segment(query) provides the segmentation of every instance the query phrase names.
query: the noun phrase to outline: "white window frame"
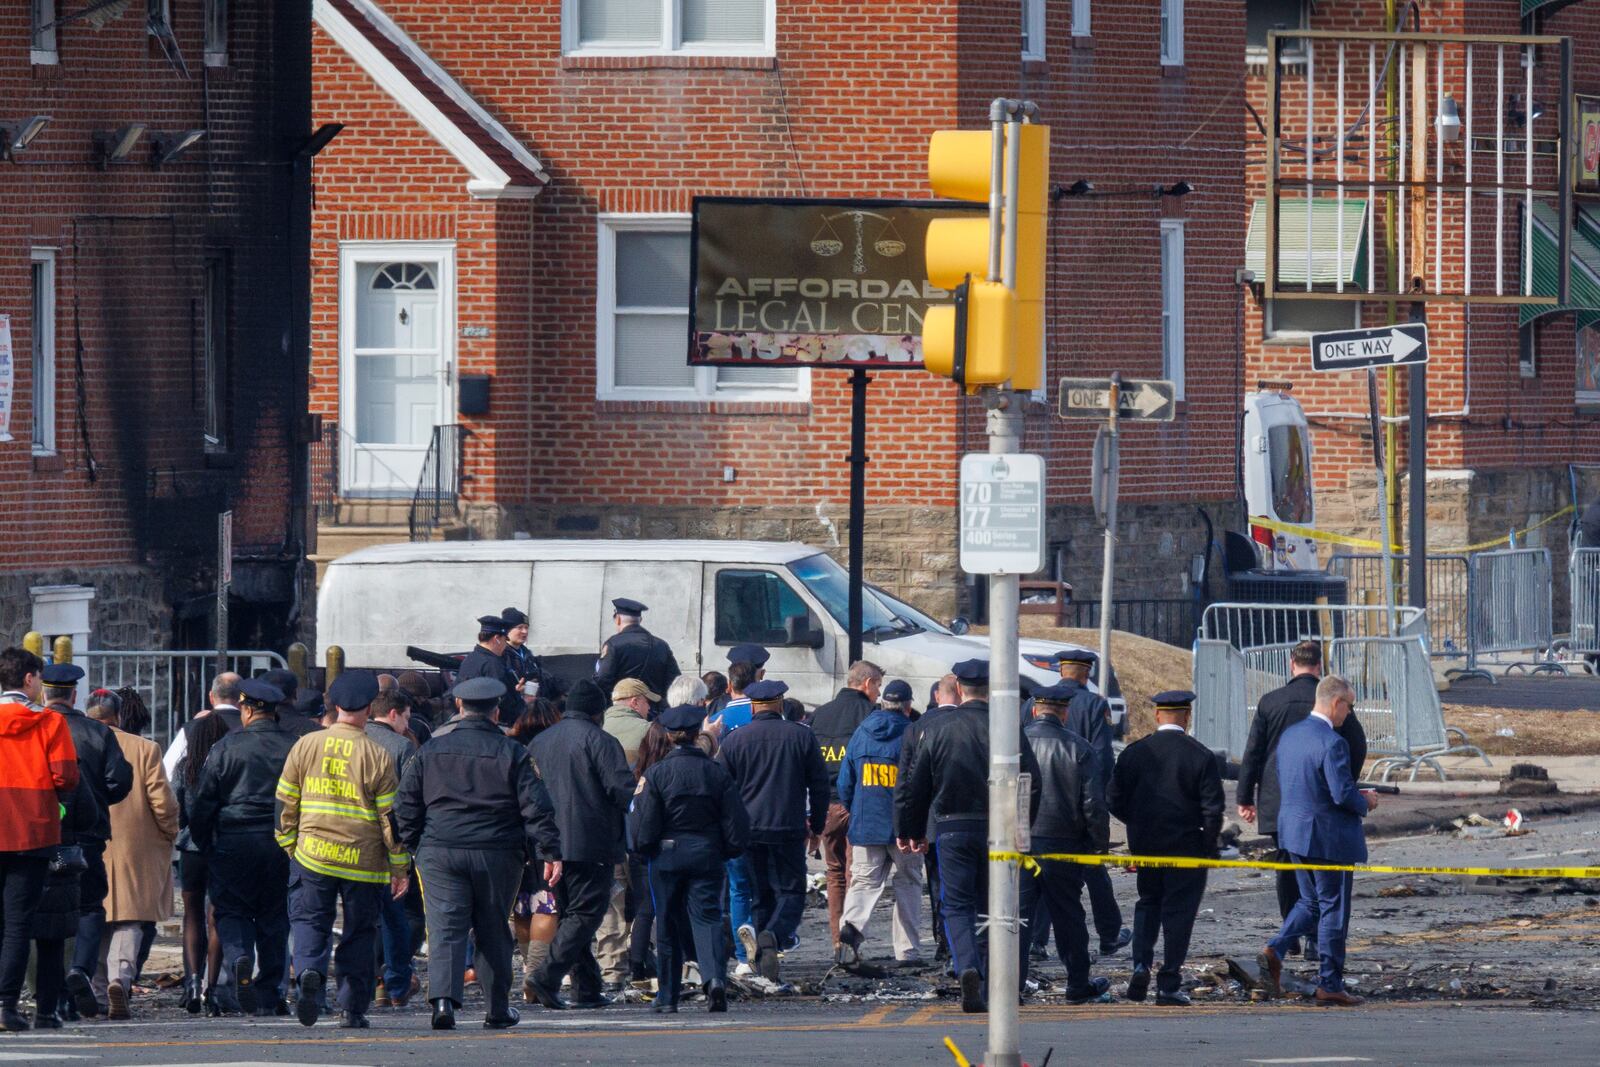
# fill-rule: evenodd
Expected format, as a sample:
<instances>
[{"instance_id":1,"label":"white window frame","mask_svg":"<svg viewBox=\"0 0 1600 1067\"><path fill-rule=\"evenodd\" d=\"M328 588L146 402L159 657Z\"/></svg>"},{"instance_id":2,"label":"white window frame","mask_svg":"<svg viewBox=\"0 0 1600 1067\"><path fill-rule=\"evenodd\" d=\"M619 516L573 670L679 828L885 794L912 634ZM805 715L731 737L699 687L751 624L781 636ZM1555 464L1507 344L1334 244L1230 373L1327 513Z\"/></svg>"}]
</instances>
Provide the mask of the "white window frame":
<instances>
[{"instance_id":1,"label":"white window frame","mask_svg":"<svg viewBox=\"0 0 1600 1067\"><path fill-rule=\"evenodd\" d=\"M59 64L58 31L54 26L42 35L42 42L48 47L34 47L34 26L37 20L46 20L53 23L57 17L57 0L30 0L30 63L34 65L55 65Z\"/></svg>"},{"instance_id":2,"label":"white window frame","mask_svg":"<svg viewBox=\"0 0 1600 1067\"><path fill-rule=\"evenodd\" d=\"M1071 32L1073 37L1088 37L1092 36L1091 27L1091 0L1072 0L1072 21Z\"/></svg>"},{"instance_id":3,"label":"white window frame","mask_svg":"<svg viewBox=\"0 0 1600 1067\"><path fill-rule=\"evenodd\" d=\"M203 11L204 38L203 53L203 64L208 67L224 67L228 66L229 6L228 0L204 0ZM212 36L214 27L217 31L217 36Z\"/></svg>"},{"instance_id":4,"label":"white window frame","mask_svg":"<svg viewBox=\"0 0 1600 1067\"><path fill-rule=\"evenodd\" d=\"M1185 297L1186 275L1185 250L1185 222L1180 219L1161 219L1160 226L1161 281L1162 307L1161 317L1162 331L1162 377L1173 381L1176 400L1183 401L1185 394L1184 372L1185 358ZM1177 264L1176 276L1167 273L1170 249L1170 261Z\"/></svg>"},{"instance_id":5,"label":"white window frame","mask_svg":"<svg viewBox=\"0 0 1600 1067\"><path fill-rule=\"evenodd\" d=\"M1542 334L1543 318L1537 318L1519 328L1518 377L1523 380L1536 379L1539 375L1539 359Z\"/></svg>"},{"instance_id":6,"label":"white window frame","mask_svg":"<svg viewBox=\"0 0 1600 1067\"><path fill-rule=\"evenodd\" d=\"M1253 66L1263 66L1268 62L1267 50L1263 47L1246 43L1246 64ZM1303 63L1305 56L1303 41L1296 45L1286 46L1282 54L1282 61L1284 65ZM1289 29L1305 29L1310 28L1311 0L1299 0L1300 8L1299 24Z\"/></svg>"},{"instance_id":7,"label":"white window frame","mask_svg":"<svg viewBox=\"0 0 1600 1067\"><path fill-rule=\"evenodd\" d=\"M687 237L691 227L691 216L686 213L603 213L597 216L596 327L596 395L598 400L641 401L670 401L735 403L809 402L811 391L810 368L797 368L794 387L755 388L745 384L718 386L716 367L697 367L692 388L660 387L650 388L618 386L615 381L616 242L618 232L659 232L682 233ZM683 359L688 359L688 292L685 307L631 308L630 312L685 316Z\"/></svg>"},{"instance_id":8,"label":"white window frame","mask_svg":"<svg viewBox=\"0 0 1600 1067\"><path fill-rule=\"evenodd\" d=\"M1046 0L1022 0L1021 6L1022 22L1022 59L1026 61L1042 61L1046 59Z\"/></svg>"},{"instance_id":9,"label":"white window frame","mask_svg":"<svg viewBox=\"0 0 1600 1067\"><path fill-rule=\"evenodd\" d=\"M1301 301L1290 301L1267 300L1262 302L1264 339L1270 341L1306 341L1312 336L1312 331L1293 329L1277 329L1274 323L1277 307ZM1350 311L1350 323L1340 325L1340 329L1360 329L1362 303L1358 301L1339 301Z\"/></svg>"},{"instance_id":10,"label":"white window frame","mask_svg":"<svg viewBox=\"0 0 1600 1067\"><path fill-rule=\"evenodd\" d=\"M561 0L562 34L562 51L565 56L624 56L687 55L776 57L776 17L777 0L765 0L765 36L761 43L719 44L685 44L682 39L681 0L660 0L663 8L661 41L653 43L636 43L621 45L582 45L580 38L580 0Z\"/></svg>"},{"instance_id":11,"label":"white window frame","mask_svg":"<svg viewBox=\"0 0 1600 1067\"><path fill-rule=\"evenodd\" d=\"M56 347L57 287L56 250L49 248L32 248L30 255L30 287L31 342L30 355L31 412L30 439L35 456L51 456L57 453L57 429L58 413L56 399L57 370ZM43 315L34 313L32 307L34 265L44 265L42 304L46 310ZM35 350L42 356L36 363L34 358Z\"/></svg>"},{"instance_id":12,"label":"white window frame","mask_svg":"<svg viewBox=\"0 0 1600 1067\"><path fill-rule=\"evenodd\" d=\"M1164 30L1161 34L1160 47L1160 60L1163 66L1182 66L1184 62L1184 0L1161 0L1161 25Z\"/></svg>"}]
</instances>

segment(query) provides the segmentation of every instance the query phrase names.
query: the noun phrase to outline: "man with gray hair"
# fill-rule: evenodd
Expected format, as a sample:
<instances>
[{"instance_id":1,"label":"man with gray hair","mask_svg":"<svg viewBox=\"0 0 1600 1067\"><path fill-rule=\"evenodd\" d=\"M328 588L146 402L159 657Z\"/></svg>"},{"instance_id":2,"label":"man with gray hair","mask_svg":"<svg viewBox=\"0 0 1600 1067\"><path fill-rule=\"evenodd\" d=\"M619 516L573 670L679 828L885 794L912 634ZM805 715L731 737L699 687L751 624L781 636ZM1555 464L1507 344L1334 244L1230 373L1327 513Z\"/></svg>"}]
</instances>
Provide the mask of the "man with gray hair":
<instances>
[{"instance_id":1,"label":"man with gray hair","mask_svg":"<svg viewBox=\"0 0 1600 1067\"><path fill-rule=\"evenodd\" d=\"M227 722L230 732L241 727L239 704L241 675L227 670L215 676L208 692L209 708L199 712L176 733L163 757L162 764L169 780L174 782L178 765L187 753L189 736L193 722L210 714L217 714Z\"/></svg>"},{"instance_id":2,"label":"man with gray hair","mask_svg":"<svg viewBox=\"0 0 1600 1067\"><path fill-rule=\"evenodd\" d=\"M1341 865L1365 863L1368 853L1361 820L1376 804L1375 794L1358 789L1352 769L1348 745L1338 730L1354 709L1354 690L1344 679L1330 675L1317 683L1314 707L1305 719L1284 731L1277 747L1277 770L1281 796L1277 826L1279 844L1296 864ZM1355 1006L1363 999L1345 990L1343 976L1354 877L1350 871L1296 870L1300 896L1277 935L1263 949L1258 958L1267 995L1279 995L1283 956L1293 942L1315 932L1320 955L1319 979L1314 999L1320 1004Z\"/></svg>"},{"instance_id":3,"label":"man with gray hair","mask_svg":"<svg viewBox=\"0 0 1600 1067\"><path fill-rule=\"evenodd\" d=\"M819 706L811 723L822 752L828 778L829 802L826 822L821 837L822 854L826 864L826 891L831 937L836 954L840 946L840 927L848 881L850 811L841 801L838 789L838 776L851 738L876 706L881 695L884 673L881 667L869 661L862 660L850 665L844 687L834 699Z\"/></svg>"},{"instance_id":4,"label":"man with gray hair","mask_svg":"<svg viewBox=\"0 0 1600 1067\"><path fill-rule=\"evenodd\" d=\"M682 674L669 686L666 703L668 707L677 707L689 705L703 707L708 703L709 691L705 682L700 678L687 674Z\"/></svg>"}]
</instances>

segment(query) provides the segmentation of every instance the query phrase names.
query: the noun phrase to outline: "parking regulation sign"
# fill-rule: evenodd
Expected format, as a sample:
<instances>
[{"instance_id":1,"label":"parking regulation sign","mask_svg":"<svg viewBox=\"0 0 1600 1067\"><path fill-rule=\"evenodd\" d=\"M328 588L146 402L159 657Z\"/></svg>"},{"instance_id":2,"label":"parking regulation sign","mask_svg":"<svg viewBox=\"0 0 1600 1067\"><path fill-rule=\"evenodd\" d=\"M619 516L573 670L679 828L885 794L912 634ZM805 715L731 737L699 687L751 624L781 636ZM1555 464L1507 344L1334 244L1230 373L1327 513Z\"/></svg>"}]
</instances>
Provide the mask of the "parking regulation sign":
<instances>
[{"instance_id":1,"label":"parking regulation sign","mask_svg":"<svg viewBox=\"0 0 1600 1067\"><path fill-rule=\"evenodd\" d=\"M1041 570L1045 563L1044 460L1039 455L974 453L962 457L960 484L960 565L964 572L974 574L1029 574Z\"/></svg>"}]
</instances>

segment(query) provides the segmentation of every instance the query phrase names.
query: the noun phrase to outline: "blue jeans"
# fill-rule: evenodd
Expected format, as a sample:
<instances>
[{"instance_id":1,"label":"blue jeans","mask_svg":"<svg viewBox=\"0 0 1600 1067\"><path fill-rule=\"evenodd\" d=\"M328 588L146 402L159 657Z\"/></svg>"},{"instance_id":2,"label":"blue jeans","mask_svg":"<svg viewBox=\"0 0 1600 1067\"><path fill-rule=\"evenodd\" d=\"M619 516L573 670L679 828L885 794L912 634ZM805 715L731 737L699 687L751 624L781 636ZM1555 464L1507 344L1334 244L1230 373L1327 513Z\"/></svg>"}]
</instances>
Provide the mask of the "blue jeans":
<instances>
[{"instance_id":1,"label":"blue jeans","mask_svg":"<svg viewBox=\"0 0 1600 1067\"><path fill-rule=\"evenodd\" d=\"M729 921L735 935L739 927L752 922L752 886L750 873L745 858L742 856L725 862L728 880ZM739 962L749 963L742 943L735 937L733 942L735 955Z\"/></svg>"},{"instance_id":2,"label":"blue jeans","mask_svg":"<svg viewBox=\"0 0 1600 1067\"><path fill-rule=\"evenodd\" d=\"M395 899L391 893L384 892L380 914L380 930L384 960L383 979L386 992L392 997L408 996L413 972L413 960L411 952L411 925L404 898Z\"/></svg>"},{"instance_id":3,"label":"blue jeans","mask_svg":"<svg viewBox=\"0 0 1600 1067\"><path fill-rule=\"evenodd\" d=\"M1314 933L1320 955L1319 987L1330 992L1342 992L1347 937L1353 888L1353 874L1349 872L1298 870L1296 874L1300 898L1284 921L1280 932L1269 944L1280 957L1286 956L1291 942ZM1293 855L1293 862L1308 863L1343 862Z\"/></svg>"}]
</instances>

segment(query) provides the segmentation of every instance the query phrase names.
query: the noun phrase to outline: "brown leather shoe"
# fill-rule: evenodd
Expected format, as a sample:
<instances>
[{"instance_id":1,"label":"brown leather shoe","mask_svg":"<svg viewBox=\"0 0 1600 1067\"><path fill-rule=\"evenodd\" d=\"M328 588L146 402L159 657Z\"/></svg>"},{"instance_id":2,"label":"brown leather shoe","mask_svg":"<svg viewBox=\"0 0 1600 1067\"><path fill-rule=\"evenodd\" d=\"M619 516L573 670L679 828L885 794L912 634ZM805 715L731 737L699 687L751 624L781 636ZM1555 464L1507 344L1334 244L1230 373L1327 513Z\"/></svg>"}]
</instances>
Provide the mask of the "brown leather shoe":
<instances>
[{"instance_id":1,"label":"brown leather shoe","mask_svg":"<svg viewBox=\"0 0 1600 1067\"><path fill-rule=\"evenodd\" d=\"M1261 975L1263 992L1270 998L1279 998L1282 994L1281 982L1282 966L1282 959L1274 949L1269 945L1258 954L1257 960Z\"/></svg>"},{"instance_id":2,"label":"brown leather shoe","mask_svg":"<svg viewBox=\"0 0 1600 1067\"><path fill-rule=\"evenodd\" d=\"M1337 991L1329 991L1319 987L1316 991L1315 996L1316 1003L1325 1005L1352 1007L1361 1005L1364 1001L1362 997L1343 990Z\"/></svg>"}]
</instances>

